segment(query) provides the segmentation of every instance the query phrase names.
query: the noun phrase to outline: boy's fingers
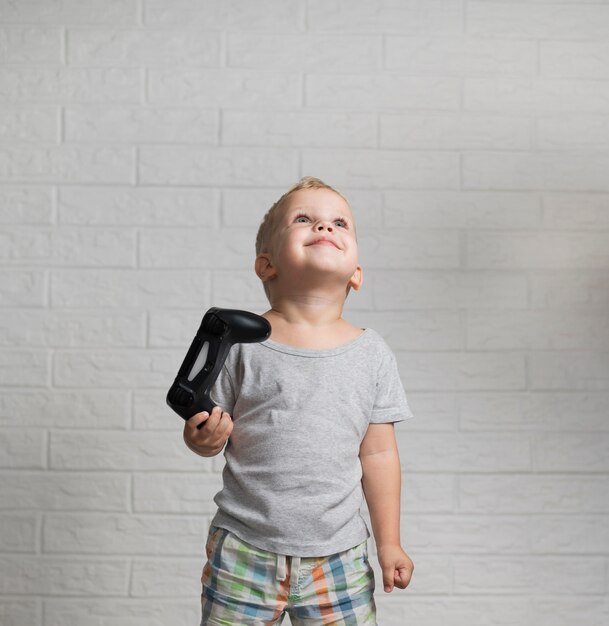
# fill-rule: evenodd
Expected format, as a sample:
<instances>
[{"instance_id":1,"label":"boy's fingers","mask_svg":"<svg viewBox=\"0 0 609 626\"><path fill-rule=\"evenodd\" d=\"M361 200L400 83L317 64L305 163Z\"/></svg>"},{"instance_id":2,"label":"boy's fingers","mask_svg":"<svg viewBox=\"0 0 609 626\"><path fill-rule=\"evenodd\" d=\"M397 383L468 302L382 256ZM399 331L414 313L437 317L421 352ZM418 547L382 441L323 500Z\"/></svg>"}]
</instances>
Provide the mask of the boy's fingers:
<instances>
[{"instance_id":1,"label":"boy's fingers","mask_svg":"<svg viewBox=\"0 0 609 626\"><path fill-rule=\"evenodd\" d=\"M206 428L209 428L210 433L215 431L219 424L221 417L222 413L221 408L217 406L213 408L207 424L206 423Z\"/></svg>"},{"instance_id":2,"label":"boy's fingers","mask_svg":"<svg viewBox=\"0 0 609 626\"><path fill-rule=\"evenodd\" d=\"M393 566L383 568L383 577L384 591L388 593L393 590L394 582L394 575L395 571Z\"/></svg>"},{"instance_id":3,"label":"boy's fingers","mask_svg":"<svg viewBox=\"0 0 609 626\"><path fill-rule=\"evenodd\" d=\"M395 585L402 589L406 588L410 582L412 575L412 571L407 568L401 568L395 571Z\"/></svg>"},{"instance_id":4,"label":"boy's fingers","mask_svg":"<svg viewBox=\"0 0 609 626\"><path fill-rule=\"evenodd\" d=\"M232 431L233 427L233 422L230 416L227 412L224 412L222 416L219 428L221 433L224 437L228 437Z\"/></svg>"},{"instance_id":5,"label":"boy's fingers","mask_svg":"<svg viewBox=\"0 0 609 626\"><path fill-rule=\"evenodd\" d=\"M196 429L198 425L204 422L209 418L209 414L206 412L200 412L190 417L185 423L185 425L188 429L192 430Z\"/></svg>"}]
</instances>

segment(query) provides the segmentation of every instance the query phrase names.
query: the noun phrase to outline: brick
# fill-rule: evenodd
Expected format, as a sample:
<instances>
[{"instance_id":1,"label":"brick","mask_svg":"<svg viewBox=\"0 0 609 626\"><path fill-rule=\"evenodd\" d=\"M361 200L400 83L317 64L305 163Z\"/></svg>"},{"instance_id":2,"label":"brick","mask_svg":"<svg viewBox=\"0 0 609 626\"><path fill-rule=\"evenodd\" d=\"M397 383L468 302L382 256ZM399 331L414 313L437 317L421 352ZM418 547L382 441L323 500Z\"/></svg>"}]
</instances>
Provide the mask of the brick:
<instances>
[{"instance_id":1,"label":"brick","mask_svg":"<svg viewBox=\"0 0 609 626\"><path fill-rule=\"evenodd\" d=\"M167 347L186 350L193 338L200 325L205 309L201 309L189 311L174 310L151 312L149 320L149 347L163 348Z\"/></svg>"},{"instance_id":2,"label":"brick","mask_svg":"<svg viewBox=\"0 0 609 626\"><path fill-rule=\"evenodd\" d=\"M27 106L23 107L4 106L0 108L0 140L4 143L49 143L58 141L60 133L60 122L59 109L54 107L41 107Z\"/></svg>"},{"instance_id":3,"label":"brick","mask_svg":"<svg viewBox=\"0 0 609 626\"><path fill-rule=\"evenodd\" d=\"M183 26L215 30L240 31L245 30L268 31L294 30L299 27L301 20L300 15L301 11L298 4L281 0L258 0L255 5L237 0L207 0L203 2L193 3L187 0L144 0L144 21L145 25L166 26Z\"/></svg>"},{"instance_id":4,"label":"brick","mask_svg":"<svg viewBox=\"0 0 609 626\"><path fill-rule=\"evenodd\" d=\"M463 186L469 190L476 189L562 191L609 191L609 183L605 174L609 166L609 155L588 153L569 153L553 151L540 153L522 152L499 153L484 152L465 154L463 158Z\"/></svg>"},{"instance_id":5,"label":"brick","mask_svg":"<svg viewBox=\"0 0 609 626\"><path fill-rule=\"evenodd\" d=\"M450 473L418 474L408 471L402 476L401 501L401 511L406 514L419 513L449 513L453 511L455 498L455 479Z\"/></svg>"},{"instance_id":6,"label":"brick","mask_svg":"<svg viewBox=\"0 0 609 626\"><path fill-rule=\"evenodd\" d=\"M490 561L496 555L512 556L516 552L522 552L523 546L528 544L528 521L524 518L507 515L503 516L497 515L486 516L461 514L435 515L428 514L415 516L402 515L402 536L409 538L407 543L414 558L416 569L416 554L422 555L436 554L468 555L466 556L484 555L484 559Z\"/></svg>"},{"instance_id":7,"label":"brick","mask_svg":"<svg viewBox=\"0 0 609 626\"><path fill-rule=\"evenodd\" d=\"M412 236L411 232L404 230L394 229L386 230L368 231L364 234L359 236L359 259L364 268L383 269L392 269L422 267L431 269L436 268L455 268L459 266L459 236L457 232L445 231L426 231L425 235Z\"/></svg>"},{"instance_id":8,"label":"brick","mask_svg":"<svg viewBox=\"0 0 609 626\"><path fill-rule=\"evenodd\" d=\"M525 229L540 228L542 221L541 203L536 194L517 192L488 192L442 191L427 190L421 191L387 190L383 192L383 227L388 229L401 228L409 229L420 228L440 229L457 228L473 231L480 229Z\"/></svg>"},{"instance_id":9,"label":"brick","mask_svg":"<svg viewBox=\"0 0 609 626\"><path fill-rule=\"evenodd\" d=\"M133 181L135 161L133 149L122 147L99 147L63 145L61 146L40 146L29 148L14 146L4 146L0 152L0 181L13 182L112 183L129 183Z\"/></svg>"},{"instance_id":10,"label":"brick","mask_svg":"<svg viewBox=\"0 0 609 626\"><path fill-rule=\"evenodd\" d=\"M606 39L609 35L609 7L598 4L579 4L515 2L479 2L473 1L468 3L466 15L466 31L468 35L498 38L537 39Z\"/></svg>"},{"instance_id":11,"label":"brick","mask_svg":"<svg viewBox=\"0 0 609 626\"><path fill-rule=\"evenodd\" d=\"M590 230L609 229L609 197L597 194L577 193L577 211L573 211L574 194L548 193L543 196L543 207L544 218L543 223L546 228L554 230Z\"/></svg>"},{"instance_id":12,"label":"brick","mask_svg":"<svg viewBox=\"0 0 609 626\"><path fill-rule=\"evenodd\" d=\"M60 311L0 311L0 345L13 346L25 345L43 347L100 347L104 346L127 347L142 347L146 345L145 328L145 319L140 312L114 313L76 313Z\"/></svg>"},{"instance_id":13,"label":"brick","mask_svg":"<svg viewBox=\"0 0 609 626\"><path fill-rule=\"evenodd\" d=\"M49 380L50 368L49 355L47 350L7 349L0 351L0 385L7 386L24 386L28 387L41 386L45 386Z\"/></svg>"},{"instance_id":14,"label":"brick","mask_svg":"<svg viewBox=\"0 0 609 626\"><path fill-rule=\"evenodd\" d=\"M570 556L574 554L581 555L591 555L595 558L582 558L582 564L587 563L590 568L582 578L580 582L589 584L589 588L581 593L588 593L600 584L599 594L605 591L602 580L603 562L597 556L605 554L609 547L609 526L607 516L589 515L579 515L544 515L531 520L532 531L531 531L533 551L542 554L556 554ZM601 573L598 580L591 581L586 579L590 573L597 572L600 568ZM604 490L597 490L597 498Z\"/></svg>"},{"instance_id":15,"label":"brick","mask_svg":"<svg viewBox=\"0 0 609 626\"><path fill-rule=\"evenodd\" d=\"M129 418L129 391L105 390L91 390L65 391L57 389L33 389L26 391L4 389L0 393L0 426L21 427L25 421L38 420L40 425L51 428L93 428L126 429Z\"/></svg>"},{"instance_id":16,"label":"brick","mask_svg":"<svg viewBox=\"0 0 609 626\"><path fill-rule=\"evenodd\" d=\"M39 525L37 513L14 512L2 512L0 515L0 549L4 553L32 553L37 551L38 547ZM0 508L6 508L7 503L2 500L0 502ZM22 508L19 503L12 503L18 505L13 508ZM0 487L0 491L4 491L4 483ZM2 567L0 563L0 572Z\"/></svg>"},{"instance_id":17,"label":"brick","mask_svg":"<svg viewBox=\"0 0 609 626\"><path fill-rule=\"evenodd\" d=\"M406 422L396 424L396 434L402 431L414 432L418 430L433 431L453 431L458 429L458 407L457 400L462 394L447 392L443 390L435 390L428 392L419 392L414 390L408 385L408 381L404 381L406 389L408 402L417 419L410 420Z\"/></svg>"},{"instance_id":18,"label":"brick","mask_svg":"<svg viewBox=\"0 0 609 626\"><path fill-rule=\"evenodd\" d=\"M41 307L45 305L47 297L46 294L46 282L44 270L29 270L15 269L13 270L0 270L0 292L2 296L0 299L0 307L13 307L18 306Z\"/></svg>"},{"instance_id":19,"label":"brick","mask_svg":"<svg viewBox=\"0 0 609 626\"><path fill-rule=\"evenodd\" d=\"M601 313L590 313L583 311L544 311L474 312L467 312L466 322L467 348L473 350L513 349L534 350L557 350L590 349L609 350L609 318Z\"/></svg>"},{"instance_id":20,"label":"brick","mask_svg":"<svg viewBox=\"0 0 609 626\"><path fill-rule=\"evenodd\" d=\"M330 31L364 33L379 33L425 34L441 36L461 35L463 4L454 0L428 2L424 4L395 2L390 0L369 0L354 2L347 0L308 0L307 5L307 29L314 31Z\"/></svg>"},{"instance_id":21,"label":"brick","mask_svg":"<svg viewBox=\"0 0 609 626\"><path fill-rule=\"evenodd\" d=\"M553 594L546 596L532 596L530 602L530 619L539 626L567 626L574 623L583 626L595 626L603 623L609 619L609 601L606 596L584 595L577 596L570 594L559 595Z\"/></svg>"},{"instance_id":22,"label":"brick","mask_svg":"<svg viewBox=\"0 0 609 626\"><path fill-rule=\"evenodd\" d=\"M20 224L43 225L51 224L52 220L54 202L52 188L21 186L7 186L0 189L0 224Z\"/></svg>"},{"instance_id":23,"label":"brick","mask_svg":"<svg viewBox=\"0 0 609 626\"><path fill-rule=\"evenodd\" d=\"M204 555L198 558L186 559L165 559L161 560L145 559L134 559L132 569L131 596L137 598L171 598L182 597L191 599L198 596L201 592L201 585L200 581L204 560Z\"/></svg>"},{"instance_id":24,"label":"brick","mask_svg":"<svg viewBox=\"0 0 609 626\"><path fill-rule=\"evenodd\" d=\"M59 387L86 387L102 389L107 388L148 388L163 387L174 378L180 362L177 354L164 351L153 351L141 349L107 350L94 349L86 351L75 351L61 350L56 352L54 362L54 384Z\"/></svg>"},{"instance_id":25,"label":"brick","mask_svg":"<svg viewBox=\"0 0 609 626\"><path fill-rule=\"evenodd\" d=\"M24 27L15 26L10 28L4 27L0 28L0 53L2 57L3 64L35 65L58 64L62 63L62 31L58 28ZM0 7L6 3L2 2Z\"/></svg>"},{"instance_id":26,"label":"brick","mask_svg":"<svg viewBox=\"0 0 609 626\"><path fill-rule=\"evenodd\" d=\"M531 595L556 593L556 590L568 588L571 594L585 594L602 593L604 564L601 558L584 558L579 555L575 557L535 557L519 556L471 557L459 556L454 559L455 592L463 594L484 593L527 594Z\"/></svg>"},{"instance_id":27,"label":"brick","mask_svg":"<svg viewBox=\"0 0 609 626\"><path fill-rule=\"evenodd\" d=\"M216 474L199 474L197 480L193 481L191 474L175 473L171 474L149 473L139 473L134 476L134 511L141 513L200 513L212 516L218 509L212 498L222 489L222 478Z\"/></svg>"},{"instance_id":28,"label":"brick","mask_svg":"<svg viewBox=\"0 0 609 626\"><path fill-rule=\"evenodd\" d=\"M252 187L242 188L228 188L223 190L222 197L222 224L227 227L248 227L255 229L254 236L265 214L276 201L287 191L287 187L279 186L272 188L256 188ZM245 113L237 112L226 112L224 116L225 120L234 114L238 120L241 115L243 120L251 115L255 116L250 119L260 121L255 115L250 112ZM252 254L254 250L254 242L252 242ZM249 129L253 132L257 133L256 129Z\"/></svg>"},{"instance_id":29,"label":"brick","mask_svg":"<svg viewBox=\"0 0 609 626\"><path fill-rule=\"evenodd\" d=\"M20 429L4 429L0 430L0 468L5 469L43 469L46 465L46 458L47 438L45 433L39 429L23 428Z\"/></svg>"},{"instance_id":30,"label":"brick","mask_svg":"<svg viewBox=\"0 0 609 626\"><path fill-rule=\"evenodd\" d=\"M375 117L368 113L355 113L304 111L277 111L270 115L268 112L224 111L223 116L222 141L228 145L292 146L297 147L375 147L377 143L377 123Z\"/></svg>"},{"instance_id":31,"label":"brick","mask_svg":"<svg viewBox=\"0 0 609 626\"><path fill-rule=\"evenodd\" d=\"M609 141L609 124L605 116L594 116L590 115L582 116L561 116L538 119L537 142L540 149L549 150L581 150L604 149ZM598 215L601 221L607 219L606 215ZM587 216L583 215L578 219L585 220Z\"/></svg>"},{"instance_id":32,"label":"brick","mask_svg":"<svg viewBox=\"0 0 609 626\"><path fill-rule=\"evenodd\" d=\"M413 152L401 150L346 150L330 149L324 150L304 149L302 155L303 171L318 172L323 179L333 180L333 184L341 187L352 186L359 186L383 189L387 187L402 188L423 188L456 189L459 185L459 166L457 154L434 152Z\"/></svg>"},{"instance_id":33,"label":"brick","mask_svg":"<svg viewBox=\"0 0 609 626\"><path fill-rule=\"evenodd\" d=\"M70 558L52 557L44 555L31 556L5 557L0 561L0 594L29 594L84 596L125 595L128 581L128 563L123 560L104 560L88 558L86 560Z\"/></svg>"},{"instance_id":34,"label":"brick","mask_svg":"<svg viewBox=\"0 0 609 626\"><path fill-rule=\"evenodd\" d=\"M133 267L135 260L135 251L136 245L135 232L123 229L103 229L93 230L54 226L56 227L23 228L5 228L0 235L0 257L5 263L38 264L46 266L78 266Z\"/></svg>"},{"instance_id":35,"label":"brick","mask_svg":"<svg viewBox=\"0 0 609 626\"><path fill-rule=\"evenodd\" d=\"M240 107L264 107L274 106L279 102L284 106L301 106L300 78L295 73L252 70L220 69L200 69L183 67L167 69L151 68L148 72L148 101L153 104L167 104L174 107L176 102L188 106L209 108L218 107L233 108L237 102Z\"/></svg>"},{"instance_id":36,"label":"brick","mask_svg":"<svg viewBox=\"0 0 609 626\"><path fill-rule=\"evenodd\" d=\"M152 229L142 232L140 238L140 266L144 268L198 268L205 270L214 268L221 269L241 269L253 267L255 232L251 229L233 229L213 232L209 229L192 229L186 230L178 229L166 230Z\"/></svg>"},{"instance_id":37,"label":"brick","mask_svg":"<svg viewBox=\"0 0 609 626\"><path fill-rule=\"evenodd\" d=\"M138 556L163 555L192 557L195 553L203 554L206 526L199 516L165 516L122 514L52 514L46 515L43 536L45 553L104 554Z\"/></svg>"},{"instance_id":38,"label":"brick","mask_svg":"<svg viewBox=\"0 0 609 626\"><path fill-rule=\"evenodd\" d=\"M91 103L140 103L144 86L142 72L136 68L77 68L67 67L45 68L0 68L0 103L22 103L38 105L52 103L60 104Z\"/></svg>"},{"instance_id":39,"label":"brick","mask_svg":"<svg viewBox=\"0 0 609 626\"><path fill-rule=\"evenodd\" d=\"M536 468L542 471L575 472L609 472L609 433L594 433L550 432L548 433L539 433L532 438L532 451Z\"/></svg>"},{"instance_id":40,"label":"brick","mask_svg":"<svg viewBox=\"0 0 609 626\"><path fill-rule=\"evenodd\" d=\"M166 396L173 379L167 382L166 389L140 391L136 390L133 393L133 403L134 429L144 430L148 429L153 430L162 430L176 432L183 428L183 423L182 418L172 411L166 404ZM184 344L182 348L184 356L192 338L191 336ZM194 330L191 335L194 337Z\"/></svg>"},{"instance_id":41,"label":"brick","mask_svg":"<svg viewBox=\"0 0 609 626\"><path fill-rule=\"evenodd\" d=\"M463 94L463 107L466 111L481 112L497 111L507 113L511 116L523 114L535 114L542 117L555 113L606 113L609 109L609 83L590 80L553 79L547 78L485 78L469 77L464 79Z\"/></svg>"},{"instance_id":42,"label":"brick","mask_svg":"<svg viewBox=\"0 0 609 626\"><path fill-rule=\"evenodd\" d=\"M218 116L216 111L195 109L148 107L126 107L108 106L100 107L88 106L67 109L65 113L65 133L67 141L76 141L141 143L162 142L173 142L207 144L213 145L217 143L218 131Z\"/></svg>"},{"instance_id":43,"label":"brick","mask_svg":"<svg viewBox=\"0 0 609 626\"><path fill-rule=\"evenodd\" d=\"M183 600L146 600L130 598L92 599L81 600L73 598L63 598L45 600L45 626L99 626L100 620L113 622L117 624L126 623L132 626L162 626L173 622L181 624L195 623L201 619L201 610L199 601L188 603Z\"/></svg>"},{"instance_id":44,"label":"brick","mask_svg":"<svg viewBox=\"0 0 609 626\"><path fill-rule=\"evenodd\" d=\"M542 391L504 394L492 393L462 394L459 399L460 416L460 428L467 430L543 431L560 430L600 431L609 430L609 425L606 418L606 409L609 398L609 393L578 392L566 390L566 393L546 392ZM488 419L492 413L493 421Z\"/></svg>"},{"instance_id":45,"label":"brick","mask_svg":"<svg viewBox=\"0 0 609 626\"><path fill-rule=\"evenodd\" d=\"M449 352L427 353L416 353L400 352L396 354L398 365L405 381L410 389L423 389L488 390L525 389L526 383L525 357L520 354L500 351L491 353L459 353Z\"/></svg>"},{"instance_id":46,"label":"brick","mask_svg":"<svg viewBox=\"0 0 609 626\"><path fill-rule=\"evenodd\" d=\"M14 2L10 0L0 0L0 12L5 23L26 23L55 24L60 25L81 23L88 24L104 24L127 25L135 23L137 14L137 0L90 0L85 6L77 0L64 0L39 6L38 2Z\"/></svg>"},{"instance_id":47,"label":"brick","mask_svg":"<svg viewBox=\"0 0 609 626\"><path fill-rule=\"evenodd\" d=\"M536 536L531 545L539 552L546 519L545 515L554 513L577 514L583 511L590 514L597 513L609 513L609 486L604 476L591 474L585 475L572 475L564 474L556 475L526 474L492 475L494 476L466 474L459 476L457 491L459 511L466 513L495 514L542 514L545 516L534 518L533 526ZM544 552L555 553L559 551L556 543L558 536L554 535L553 546L544 548ZM575 536L571 532L562 533L563 538ZM596 526L600 528L599 520L594 517Z\"/></svg>"},{"instance_id":48,"label":"brick","mask_svg":"<svg viewBox=\"0 0 609 626\"><path fill-rule=\"evenodd\" d=\"M442 271L422 272L401 270L403 271L379 271L380 279L374 281L373 287L375 308L382 310L399 310L403 308L427 309L431 307L441 308L446 307L487 308L503 307L512 308L524 308L528 302L525 276L515 272L470 272Z\"/></svg>"},{"instance_id":49,"label":"brick","mask_svg":"<svg viewBox=\"0 0 609 626\"><path fill-rule=\"evenodd\" d=\"M211 189L172 188L171 190L156 187L62 187L59 191L59 221L63 224L98 226L111 225L139 225L151 227L160 226L205 226L209 228L217 228L220 202L220 195L218 191Z\"/></svg>"},{"instance_id":50,"label":"brick","mask_svg":"<svg viewBox=\"0 0 609 626\"><path fill-rule=\"evenodd\" d=\"M540 75L546 77L603 80L609 79L609 71L607 67L609 63L609 45L604 41L541 41L540 45Z\"/></svg>"},{"instance_id":51,"label":"brick","mask_svg":"<svg viewBox=\"0 0 609 626\"><path fill-rule=\"evenodd\" d=\"M187 448L182 437L182 424L176 416L174 420L175 428L172 432L118 431L52 431L50 439L50 465L55 470L103 470L108 471L121 470L183 471L187 470L206 471L211 470L211 460L197 455ZM167 389L174 377L167 383ZM171 415L169 407L167 415Z\"/></svg>"},{"instance_id":52,"label":"brick","mask_svg":"<svg viewBox=\"0 0 609 626\"><path fill-rule=\"evenodd\" d=\"M337 75L316 73L305 75L305 103L310 107L318 107L326 109L378 111L413 109L424 109L455 110L460 107L460 87L458 79L451 77L417 77L405 76L399 73L353 74Z\"/></svg>"},{"instance_id":53,"label":"brick","mask_svg":"<svg viewBox=\"0 0 609 626\"><path fill-rule=\"evenodd\" d=\"M529 387L534 390L570 390L609 391L609 360L607 352L599 351L581 351L559 352L554 351L542 352L534 352L529 355L528 364Z\"/></svg>"},{"instance_id":54,"label":"brick","mask_svg":"<svg viewBox=\"0 0 609 626\"><path fill-rule=\"evenodd\" d=\"M400 448L400 455L404 459L403 470L407 473L412 471L453 472L484 472L488 473L524 471L531 469L531 447L528 436L508 433L493 434L481 433L437 432L432 434L401 431L395 431ZM408 390L408 381L405 386Z\"/></svg>"},{"instance_id":55,"label":"brick","mask_svg":"<svg viewBox=\"0 0 609 626\"><path fill-rule=\"evenodd\" d=\"M457 311L432 311L376 312L364 311L353 316L350 321L361 327L371 327L381 334L393 350L457 350L463 348L464 344L462 334L460 317Z\"/></svg>"},{"instance_id":56,"label":"brick","mask_svg":"<svg viewBox=\"0 0 609 626\"><path fill-rule=\"evenodd\" d=\"M530 119L522 117L509 117L496 115L468 114L388 114L381 113L380 118L380 147L400 149L406 146L412 149L506 149L523 150L532 147L532 125Z\"/></svg>"},{"instance_id":57,"label":"brick","mask_svg":"<svg viewBox=\"0 0 609 626\"><path fill-rule=\"evenodd\" d=\"M253 269L253 258L249 270L214 270L212 277L212 301L217 302L228 308L235 308L263 312L269 309L268 302L261 282L256 275Z\"/></svg>"},{"instance_id":58,"label":"brick","mask_svg":"<svg viewBox=\"0 0 609 626\"><path fill-rule=\"evenodd\" d=\"M570 309L584 307L591 311L606 311L609 304L609 278L606 271L588 269L579 271L573 270L569 271L561 270L558 274L538 273L531 273L530 277L531 285L531 307L536 308L551 308Z\"/></svg>"},{"instance_id":59,"label":"brick","mask_svg":"<svg viewBox=\"0 0 609 626\"><path fill-rule=\"evenodd\" d=\"M72 28L67 31L67 60L70 65L122 67L170 67L179 65L209 67L216 67L220 65L221 43L221 33L181 30L173 30L148 28L144 29L95 29L91 28L81 29Z\"/></svg>"},{"instance_id":60,"label":"brick","mask_svg":"<svg viewBox=\"0 0 609 626\"><path fill-rule=\"evenodd\" d=\"M104 307L164 307L168 306L193 307L200 306L202 301L209 301L209 276L203 271L191 271L177 270L173 271L101 270L66 270L51 272L51 302L53 307L95 308Z\"/></svg>"},{"instance_id":61,"label":"brick","mask_svg":"<svg viewBox=\"0 0 609 626\"><path fill-rule=\"evenodd\" d=\"M453 594L440 597L424 598L410 598L406 606L400 602L395 591L390 594L378 594L379 622L385 626L402 626L412 620L421 623L427 621L429 625L440 626L447 623L447 615L449 615L448 624L458 626L466 624L470 626L513 626L517 624L527 624L530 608L530 598L523 596L506 596L497 595L489 597L480 594L473 596L469 594L461 596ZM556 621L546 621L543 626L549 626ZM550 611L546 615L552 615L553 607L545 607ZM566 622L560 626L568 626ZM585 626L593 626L591 622ZM540 624L541 620L534 623Z\"/></svg>"},{"instance_id":62,"label":"brick","mask_svg":"<svg viewBox=\"0 0 609 626\"><path fill-rule=\"evenodd\" d=\"M361 73L381 69L381 58L382 40L379 36L321 35L308 33L271 34L261 37L257 34L243 33L228 33L228 66L239 68L260 68L290 70L296 66L301 72L314 71L321 67L331 72L350 72L356 66Z\"/></svg>"},{"instance_id":63,"label":"brick","mask_svg":"<svg viewBox=\"0 0 609 626\"><path fill-rule=\"evenodd\" d=\"M384 67L391 70L400 70L412 75L448 75L463 76L488 74L492 76L511 75L535 75L537 67L537 45L531 41L504 41L500 39L464 37L409 37L389 35L386 39Z\"/></svg>"},{"instance_id":64,"label":"brick","mask_svg":"<svg viewBox=\"0 0 609 626\"><path fill-rule=\"evenodd\" d=\"M56 511L81 511L85 509L93 511L128 511L130 503L130 477L125 474L88 472L84 475L67 472L36 472L20 471L18 472L2 472L0 484L0 509L9 509ZM33 526L32 534L35 540L36 525L33 517L28 526ZM24 522L29 522L25 515L21 514Z\"/></svg>"},{"instance_id":65,"label":"brick","mask_svg":"<svg viewBox=\"0 0 609 626\"><path fill-rule=\"evenodd\" d=\"M22 626L26 624L33 626L38 626L42 624L42 613L40 600L32 598L21 597L23 598L4 598L0 599L0 622L5 626Z\"/></svg>"},{"instance_id":66,"label":"brick","mask_svg":"<svg viewBox=\"0 0 609 626\"><path fill-rule=\"evenodd\" d=\"M297 166L297 155L295 150L267 148L211 148L180 146L141 146L140 151L139 180L145 184L190 185L272 185L296 178Z\"/></svg>"}]
</instances>

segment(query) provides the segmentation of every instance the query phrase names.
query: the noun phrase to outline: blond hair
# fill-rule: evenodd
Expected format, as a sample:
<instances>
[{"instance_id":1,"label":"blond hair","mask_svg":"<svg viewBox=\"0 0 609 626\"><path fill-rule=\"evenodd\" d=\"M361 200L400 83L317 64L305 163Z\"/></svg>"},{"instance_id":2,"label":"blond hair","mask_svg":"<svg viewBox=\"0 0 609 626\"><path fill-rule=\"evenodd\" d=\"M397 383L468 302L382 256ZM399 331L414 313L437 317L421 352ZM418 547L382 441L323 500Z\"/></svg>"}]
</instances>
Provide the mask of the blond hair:
<instances>
[{"instance_id":1,"label":"blond hair","mask_svg":"<svg viewBox=\"0 0 609 626\"><path fill-rule=\"evenodd\" d=\"M260 225L256 238L256 255L269 251L269 246L275 227L281 216L280 210L290 195L298 191L306 189L327 189L336 193L344 199L348 203L347 199L337 190L316 177L306 176L302 178L278 199L266 213Z\"/></svg>"}]
</instances>

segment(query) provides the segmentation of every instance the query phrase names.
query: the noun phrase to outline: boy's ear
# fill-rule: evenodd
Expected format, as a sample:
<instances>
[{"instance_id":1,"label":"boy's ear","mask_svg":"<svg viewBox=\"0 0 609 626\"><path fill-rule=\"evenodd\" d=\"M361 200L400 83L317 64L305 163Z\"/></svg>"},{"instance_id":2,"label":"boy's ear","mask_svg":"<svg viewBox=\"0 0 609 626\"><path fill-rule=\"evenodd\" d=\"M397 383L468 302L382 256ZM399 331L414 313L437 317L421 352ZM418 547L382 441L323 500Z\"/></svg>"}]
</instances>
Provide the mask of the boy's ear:
<instances>
[{"instance_id":1,"label":"boy's ear","mask_svg":"<svg viewBox=\"0 0 609 626\"><path fill-rule=\"evenodd\" d=\"M362 267L358 265L354 273L350 279L348 285L350 287L357 291L360 289L363 283L363 271Z\"/></svg>"},{"instance_id":2,"label":"boy's ear","mask_svg":"<svg viewBox=\"0 0 609 626\"><path fill-rule=\"evenodd\" d=\"M277 275L277 271L273 265L269 253L262 253L256 256L255 263L255 271L258 276L264 283L273 278Z\"/></svg>"}]
</instances>

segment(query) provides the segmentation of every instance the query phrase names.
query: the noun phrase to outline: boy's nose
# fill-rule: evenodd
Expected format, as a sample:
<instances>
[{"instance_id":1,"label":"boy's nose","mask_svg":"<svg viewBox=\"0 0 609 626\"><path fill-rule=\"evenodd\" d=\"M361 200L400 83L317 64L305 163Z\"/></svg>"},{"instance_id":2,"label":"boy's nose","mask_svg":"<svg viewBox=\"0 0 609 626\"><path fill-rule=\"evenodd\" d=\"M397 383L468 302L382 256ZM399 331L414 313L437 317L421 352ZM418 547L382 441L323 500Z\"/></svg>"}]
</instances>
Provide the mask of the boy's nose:
<instances>
[{"instance_id":1,"label":"boy's nose","mask_svg":"<svg viewBox=\"0 0 609 626\"><path fill-rule=\"evenodd\" d=\"M325 224L319 224L317 228L319 232L320 231L324 229L324 227L330 232L332 232L333 228L332 228L331 224L323 225Z\"/></svg>"}]
</instances>

